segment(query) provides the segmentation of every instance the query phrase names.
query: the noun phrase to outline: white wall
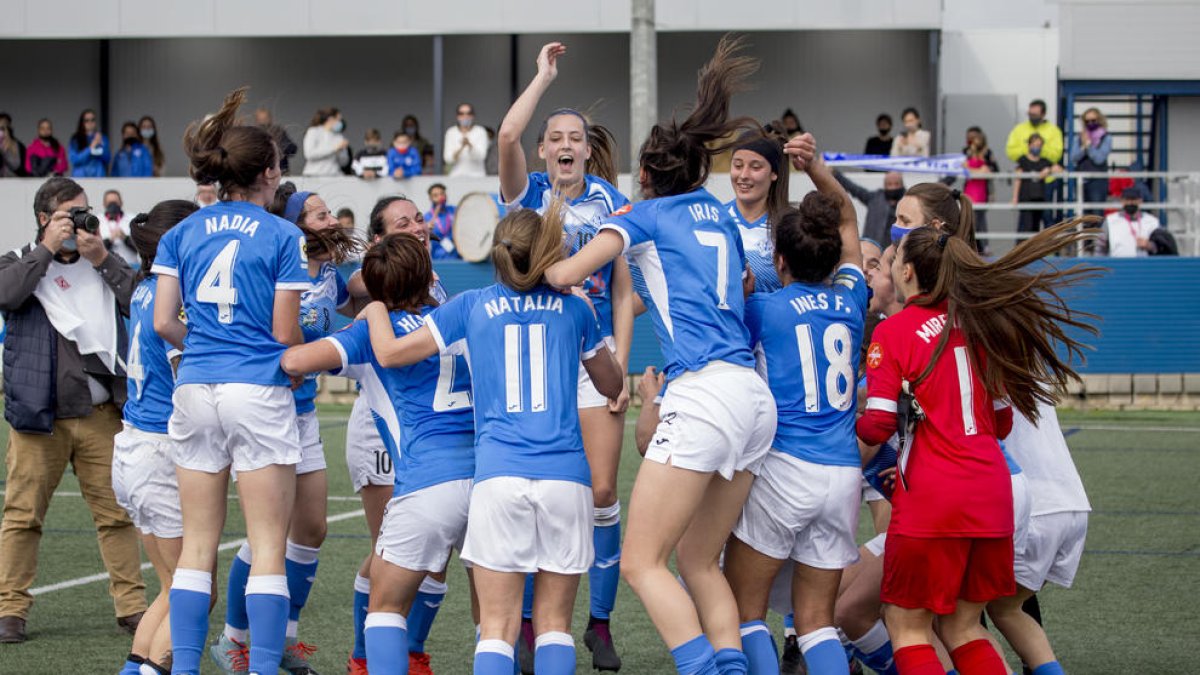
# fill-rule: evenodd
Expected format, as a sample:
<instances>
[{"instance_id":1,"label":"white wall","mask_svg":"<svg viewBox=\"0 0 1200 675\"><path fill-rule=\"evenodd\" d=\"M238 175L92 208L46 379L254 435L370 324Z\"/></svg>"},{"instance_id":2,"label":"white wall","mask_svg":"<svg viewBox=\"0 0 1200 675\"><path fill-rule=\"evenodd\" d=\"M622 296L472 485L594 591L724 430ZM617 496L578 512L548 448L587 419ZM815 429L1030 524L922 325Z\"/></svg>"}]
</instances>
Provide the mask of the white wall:
<instances>
[{"instance_id":1,"label":"white wall","mask_svg":"<svg viewBox=\"0 0 1200 675\"><path fill-rule=\"evenodd\" d=\"M1190 97L1174 97L1168 101L1168 120L1170 135L1168 146L1168 159L1170 171L1200 171L1200 98Z\"/></svg>"},{"instance_id":2,"label":"white wall","mask_svg":"<svg viewBox=\"0 0 1200 675\"><path fill-rule=\"evenodd\" d=\"M1060 55L1062 79L1200 79L1200 40L1196 40L1196 31L1200 24L1200 3L1180 0L1143 0L1136 2L1105 0L1062 0L1062 37Z\"/></svg>"},{"instance_id":3,"label":"white wall","mask_svg":"<svg viewBox=\"0 0 1200 675\"><path fill-rule=\"evenodd\" d=\"M1019 114L1023 115L1028 101L1042 98L1048 105L1047 118L1054 120L1057 114L1057 88L1058 30L1054 28L1029 28L989 29L971 28L942 32L939 84L942 94L1012 94L1017 97Z\"/></svg>"}]
</instances>

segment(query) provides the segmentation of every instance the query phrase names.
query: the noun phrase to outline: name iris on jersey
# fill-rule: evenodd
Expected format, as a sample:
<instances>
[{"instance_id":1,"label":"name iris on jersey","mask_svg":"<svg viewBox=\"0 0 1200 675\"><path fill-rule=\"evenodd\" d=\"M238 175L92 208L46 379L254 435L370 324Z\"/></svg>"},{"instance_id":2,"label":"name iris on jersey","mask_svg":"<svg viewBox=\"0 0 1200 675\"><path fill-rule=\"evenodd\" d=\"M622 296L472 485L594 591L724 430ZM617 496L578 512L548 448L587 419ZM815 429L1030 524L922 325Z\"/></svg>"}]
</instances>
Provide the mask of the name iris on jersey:
<instances>
[{"instance_id":1,"label":"name iris on jersey","mask_svg":"<svg viewBox=\"0 0 1200 675\"><path fill-rule=\"evenodd\" d=\"M707 203L693 203L688 205L688 209L694 221L698 222L702 221L721 222L721 217L720 210L717 206Z\"/></svg>"},{"instance_id":2,"label":"name iris on jersey","mask_svg":"<svg viewBox=\"0 0 1200 675\"><path fill-rule=\"evenodd\" d=\"M927 320L917 329L916 334L919 337L927 344L939 336L945 326L946 318L946 314L941 314Z\"/></svg>"},{"instance_id":3,"label":"name iris on jersey","mask_svg":"<svg viewBox=\"0 0 1200 675\"><path fill-rule=\"evenodd\" d=\"M821 310L825 310L829 309L828 293L819 293L814 295L804 295L794 298L789 301L790 306L800 315L802 315L809 311ZM834 311L845 312L851 311L851 308L845 305L841 295L834 295Z\"/></svg>"},{"instance_id":4,"label":"name iris on jersey","mask_svg":"<svg viewBox=\"0 0 1200 675\"><path fill-rule=\"evenodd\" d=\"M502 296L486 301L484 307L489 319L505 313L516 312L549 311L556 312L561 314L563 310L563 300L561 295L552 296L543 294L515 296L510 299Z\"/></svg>"},{"instance_id":5,"label":"name iris on jersey","mask_svg":"<svg viewBox=\"0 0 1200 675\"><path fill-rule=\"evenodd\" d=\"M237 230L245 234L250 237L254 236L260 224L258 220L247 217L240 214L235 214L231 217L227 214L222 214L219 218L215 217L210 217L205 220L205 234L210 235L220 231L231 230Z\"/></svg>"}]
</instances>

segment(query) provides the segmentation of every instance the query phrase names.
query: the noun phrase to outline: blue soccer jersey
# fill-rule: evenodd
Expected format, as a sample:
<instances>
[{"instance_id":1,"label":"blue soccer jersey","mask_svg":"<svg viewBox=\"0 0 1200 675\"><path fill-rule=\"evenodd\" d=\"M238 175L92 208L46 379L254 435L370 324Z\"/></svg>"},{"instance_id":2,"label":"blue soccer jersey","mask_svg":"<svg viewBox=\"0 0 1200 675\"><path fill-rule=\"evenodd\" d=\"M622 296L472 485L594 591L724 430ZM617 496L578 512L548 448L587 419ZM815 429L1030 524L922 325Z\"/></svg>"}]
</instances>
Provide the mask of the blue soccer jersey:
<instances>
[{"instance_id":1,"label":"blue soccer jersey","mask_svg":"<svg viewBox=\"0 0 1200 675\"><path fill-rule=\"evenodd\" d=\"M563 223L570 255L576 253L594 237L600 225L615 211L628 204L629 200L613 186L602 178L587 174L582 194L576 199L565 202ZM599 320L602 335L611 336L613 332L611 295L612 267L610 262L585 279L583 287L588 294ZM552 201L554 195L550 179L546 172L533 172L528 175L527 185L523 193L510 203L509 209L518 208L529 208L543 214Z\"/></svg>"},{"instance_id":2,"label":"blue soccer jersey","mask_svg":"<svg viewBox=\"0 0 1200 675\"><path fill-rule=\"evenodd\" d=\"M305 291L310 288L305 251L305 237L295 225L249 202L225 201L198 211L167 232L160 241L153 272L179 278L188 325L184 352L178 372L178 383L239 383L285 386L290 382L278 365L285 346L276 340L272 332L275 293L281 290Z\"/></svg>"},{"instance_id":3,"label":"blue soccer jersey","mask_svg":"<svg viewBox=\"0 0 1200 675\"><path fill-rule=\"evenodd\" d=\"M742 240L748 266L755 278L755 293L767 293L779 290L781 285L774 263L774 243L766 212L754 222L747 221L738 209L736 200L732 200L725 205L730 216L737 225Z\"/></svg>"},{"instance_id":4,"label":"blue soccer jersey","mask_svg":"<svg viewBox=\"0 0 1200 675\"><path fill-rule=\"evenodd\" d=\"M577 409L577 386L580 361L592 358L602 343L596 319L586 301L542 286L521 294L499 284L466 292L431 313L426 321L443 353L470 355L476 419L476 481L501 476L564 480L590 485L590 472L582 442Z\"/></svg>"},{"instance_id":5,"label":"blue soccer jersey","mask_svg":"<svg viewBox=\"0 0 1200 675\"><path fill-rule=\"evenodd\" d=\"M401 495L452 480L471 478L475 470L475 435L470 371L465 357L445 353L401 368L383 368L376 361L371 347L369 328L365 321L358 321L326 338L339 350L343 365L339 374L357 379L372 411L382 422L384 444L392 455L396 483L393 495ZM403 311L390 312L390 317L396 336L404 336L420 328L431 308L425 307L419 316Z\"/></svg>"},{"instance_id":6,"label":"blue soccer jersey","mask_svg":"<svg viewBox=\"0 0 1200 675\"><path fill-rule=\"evenodd\" d=\"M302 293L299 319L305 342L311 342L329 335L332 330L333 319L338 310L349 302L349 294L344 280L334 265L328 262L323 264L315 277L310 277L310 287ZM310 374L305 379L304 383L294 391L297 414L304 414L315 410L315 399L317 392L317 374Z\"/></svg>"},{"instance_id":7,"label":"blue soccer jersey","mask_svg":"<svg viewBox=\"0 0 1200 675\"><path fill-rule=\"evenodd\" d=\"M665 372L668 382L684 372L698 370L717 360L753 368L754 360L743 318L744 304L742 282L745 259L741 236L724 206L703 188L686 194L643 201L608 219L600 229L613 229L622 235L630 258L640 269L653 304L651 313L666 361Z\"/></svg>"},{"instance_id":8,"label":"blue soccer jersey","mask_svg":"<svg viewBox=\"0 0 1200 675\"><path fill-rule=\"evenodd\" d=\"M832 284L793 283L774 293L752 295L746 305L746 323L759 360L760 373L764 371L777 406L778 422L773 448L802 460L816 464L860 467L861 461L855 429L858 374L867 302L865 275L857 266L843 265L835 274Z\"/></svg>"},{"instance_id":9,"label":"blue soccer jersey","mask_svg":"<svg viewBox=\"0 0 1200 675\"><path fill-rule=\"evenodd\" d=\"M153 325L154 303L158 278L152 275L139 283L132 295L129 324L130 338L126 368L127 376L127 401L123 410L123 419L142 431L164 434L168 432L168 422L173 410L172 398L175 382L169 359L176 352L155 331Z\"/></svg>"}]
</instances>

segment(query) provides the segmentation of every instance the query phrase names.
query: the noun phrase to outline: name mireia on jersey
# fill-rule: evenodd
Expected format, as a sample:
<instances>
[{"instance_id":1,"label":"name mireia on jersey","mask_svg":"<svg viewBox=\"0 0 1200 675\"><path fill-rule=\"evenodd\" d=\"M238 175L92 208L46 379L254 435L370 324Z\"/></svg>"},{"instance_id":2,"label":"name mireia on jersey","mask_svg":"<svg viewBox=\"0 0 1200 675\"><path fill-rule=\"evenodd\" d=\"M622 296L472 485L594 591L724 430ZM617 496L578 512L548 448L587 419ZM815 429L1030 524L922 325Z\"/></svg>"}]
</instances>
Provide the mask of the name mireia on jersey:
<instances>
[{"instance_id":1,"label":"name mireia on jersey","mask_svg":"<svg viewBox=\"0 0 1200 675\"><path fill-rule=\"evenodd\" d=\"M237 230L250 237L254 236L260 224L258 220L239 214L234 214L231 218L228 214L224 214L219 217L213 216L205 219L205 234L209 235L226 230Z\"/></svg>"},{"instance_id":2,"label":"name mireia on jersey","mask_svg":"<svg viewBox=\"0 0 1200 675\"><path fill-rule=\"evenodd\" d=\"M505 313L541 311L548 311L562 313L563 309L563 297L559 295L535 294L537 295L521 295L509 297L502 296L489 300L484 304L485 310L489 319Z\"/></svg>"},{"instance_id":3,"label":"name mireia on jersey","mask_svg":"<svg viewBox=\"0 0 1200 675\"><path fill-rule=\"evenodd\" d=\"M927 344L940 335L945 326L947 314L939 314L929 319L916 329L915 334L923 340Z\"/></svg>"},{"instance_id":4,"label":"name mireia on jersey","mask_svg":"<svg viewBox=\"0 0 1200 675\"><path fill-rule=\"evenodd\" d=\"M789 301L790 306L800 315L802 315L809 311L822 310L829 310L828 294L823 292L821 293L804 295L794 298ZM834 311L849 313L853 310L843 302L842 296L838 295L833 295Z\"/></svg>"}]
</instances>

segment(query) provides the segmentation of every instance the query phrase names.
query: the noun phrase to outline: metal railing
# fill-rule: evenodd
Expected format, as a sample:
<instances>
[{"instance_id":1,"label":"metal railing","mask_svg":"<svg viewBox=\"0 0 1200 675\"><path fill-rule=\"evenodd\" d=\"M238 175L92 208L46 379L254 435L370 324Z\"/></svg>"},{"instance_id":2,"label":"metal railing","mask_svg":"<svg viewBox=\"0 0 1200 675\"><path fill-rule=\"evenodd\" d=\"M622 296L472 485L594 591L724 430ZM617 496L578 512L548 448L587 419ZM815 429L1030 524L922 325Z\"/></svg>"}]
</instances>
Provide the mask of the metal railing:
<instances>
[{"instance_id":1,"label":"metal railing","mask_svg":"<svg viewBox=\"0 0 1200 675\"><path fill-rule=\"evenodd\" d=\"M1057 201L1013 203L1006 201L991 201L974 205L975 210L986 212L1061 211L1065 220L1090 211L1103 211L1121 209L1121 201L1088 202L1084 197L1083 182L1089 179L1131 179L1137 182L1155 181L1169 193L1175 193L1169 201L1145 201L1141 206L1142 210L1173 214L1167 221L1168 229L1176 239L1181 255L1200 256L1200 172L1121 171L1117 172L1077 172L1065 171L1051 176L1063 181L1063 188L1073 181L1073 191L1063 190L1068 194L1073 192L1074 198ZM976 233L980 240L1010 241L1027 238L1031 233L990 231ZM991 173L971 175L962 179L996 181L1022 179L1032 179L1028 173ZM1151 194L1161 194L1160 190L1151 187ZM995 197L996 189L990 192Z\"/></svg>"}]
</instances>

